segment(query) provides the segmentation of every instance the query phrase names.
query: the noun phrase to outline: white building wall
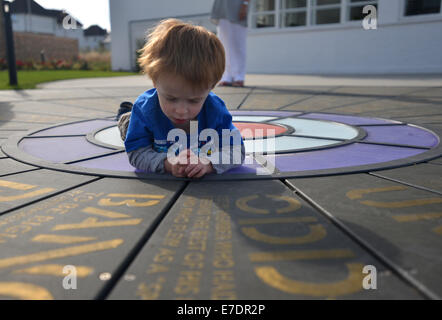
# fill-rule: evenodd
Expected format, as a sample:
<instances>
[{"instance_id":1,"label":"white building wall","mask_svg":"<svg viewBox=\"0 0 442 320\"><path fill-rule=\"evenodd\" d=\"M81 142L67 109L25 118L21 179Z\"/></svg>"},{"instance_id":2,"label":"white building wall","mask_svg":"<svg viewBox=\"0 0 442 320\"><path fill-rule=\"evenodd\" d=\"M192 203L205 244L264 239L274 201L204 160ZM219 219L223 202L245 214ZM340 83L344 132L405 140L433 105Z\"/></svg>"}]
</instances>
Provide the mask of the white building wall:
<instances>
[{"instance_id":1,"label":"white building wall","mask_svg":"<svg viewBox=\"0 0 442 320\"><path fill-rule=\"evenodd\" d=\"M344 22L336 24L279 29L275 28L249 29L247 41L247 73L306 74L371 74L394 73L442 73L442 14L424 15L409 17L403 17L405 0L378 0L378 28L374 30L363 30L361 21ZM112 69L117 70L129 70L133 68L135 59L136 39L146 27L164 18L177 17L185 20L189 16L198 16L207 23L213 0L169 0L155 1L133 0L122 1L118 0L110 0L111 21L113 37L112 46Z\"/></svg>"},{"instance_id":2,"label":"white building wall","mask_svg":"<svg viewBox=\"0 0 442 320\"><path fill-rule=\"evenodd\" d=\"M364 30L361 22L351 22L335 25L328 25L299 28L272 30L250 30L248 37L247 73L309 74L372 74L395 73L442 73L442 15L403 17L403 0L379 0L378 19L378 28L374 30Z\"/></svg>"},{"instance_id":3,"label":"white building wall","mask_svg":"<svg viewBox=\"0 0 442 320\"><path fill-rule=\"evenodd\" d=\"M165 0L157 1L135 0L109 0L110 4L110 9L112 36L111 51L112 49L112 70L132 70L136 47L133 42L136 37L131 35L131 26L137 24L132 29L139 29L139 22L145 23L146 27L156 21L167 18L174 17L179 17L183 19L187 16L191 16L206 15L210 12L213 2L212 0Z\"/></svg>"}]
</instances>

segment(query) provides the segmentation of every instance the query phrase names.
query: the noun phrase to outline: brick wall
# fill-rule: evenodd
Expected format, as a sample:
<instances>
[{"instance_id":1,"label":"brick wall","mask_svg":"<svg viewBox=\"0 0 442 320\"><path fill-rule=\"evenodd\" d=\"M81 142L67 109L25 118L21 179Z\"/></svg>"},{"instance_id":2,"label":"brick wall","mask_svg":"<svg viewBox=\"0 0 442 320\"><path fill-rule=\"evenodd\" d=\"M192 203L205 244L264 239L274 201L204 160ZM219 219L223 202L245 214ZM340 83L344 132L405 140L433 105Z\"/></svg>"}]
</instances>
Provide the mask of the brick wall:
<instances>
[{"instance_id":1,"label":"brick wall","mask_svg":"<svg viewBox=\"0 0 442 320\"><path fill-rule=\"evenodd\" d=\"M78 40L69 38L56 37L52 35L18 32L14 32L14 37L16 60L20 60L25 61L32 60L40 62L41 58L41 51L44 50L46 61L53 59L71 60L79 55L79 47Z\"/></svg>"}]
</instances>

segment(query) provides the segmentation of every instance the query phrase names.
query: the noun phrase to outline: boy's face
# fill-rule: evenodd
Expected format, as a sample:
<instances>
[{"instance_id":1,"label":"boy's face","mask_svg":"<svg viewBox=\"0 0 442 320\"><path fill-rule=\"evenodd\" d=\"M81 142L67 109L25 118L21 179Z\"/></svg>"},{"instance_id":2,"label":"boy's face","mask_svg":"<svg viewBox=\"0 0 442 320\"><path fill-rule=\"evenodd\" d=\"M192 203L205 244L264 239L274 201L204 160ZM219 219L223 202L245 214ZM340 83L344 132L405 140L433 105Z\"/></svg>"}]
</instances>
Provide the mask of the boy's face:
<instances>
[{"instance_id":1,"label":"boy's face","mask_svg":"<svg viewBox=\"0 0 442 320\"><path fill-rule=\"evenodd\" d=\"M210 91L210 88L206 90L193 87L192 85L181 76L168 73L163 73L154 82L154 86L157 90L161 109L165 115L169 118L174 125L179 128L187 128L191 120L195 120L201 110L204 103Z\"/></svg>"}]
</instances>

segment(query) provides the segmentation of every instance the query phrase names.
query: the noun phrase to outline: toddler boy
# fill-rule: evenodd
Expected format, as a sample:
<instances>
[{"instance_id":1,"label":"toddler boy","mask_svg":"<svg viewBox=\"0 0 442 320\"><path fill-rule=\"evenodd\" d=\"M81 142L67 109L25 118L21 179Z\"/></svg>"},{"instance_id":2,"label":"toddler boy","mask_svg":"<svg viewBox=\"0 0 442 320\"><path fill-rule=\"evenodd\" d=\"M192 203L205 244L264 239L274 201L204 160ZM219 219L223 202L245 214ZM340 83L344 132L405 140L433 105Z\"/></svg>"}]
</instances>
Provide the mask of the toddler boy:
<instances>
[{"instance_id":1,"label":"toddler boy","mask_svg":"<svg viewBox=\"0 0 442 320\"><path fill-rule=\"evenodd\" d=\"M138 61L142 70L153 80L154 88L145 92L137 98L130 113L123 114L118 124L131 165L143 171L163 173L168 172L177 177L200 178L206 174L215 173L220 174L242 164L245 158L244 144L238 130L232 123L232 118L223 101L211 91L221 78L225 67L225 55L223 46L216 36L202 27L190 25L175 19L163 20L149 35L147 43L141 50L141 55ZM187 144L181 146L180 151L175 153L168 152L175 141L168 140L168 134L174 129L182 129L186 134ZM218 135L217 140L213 136L208 140L206 133L203 140L200 134L205 129L210 129ZM195 131L196 122L198 129L198 139L191 138L189 134ZM197 140L198 145L190 145ZM205 143L209 144L204 148Z\"/></svg>"}]
</instances>

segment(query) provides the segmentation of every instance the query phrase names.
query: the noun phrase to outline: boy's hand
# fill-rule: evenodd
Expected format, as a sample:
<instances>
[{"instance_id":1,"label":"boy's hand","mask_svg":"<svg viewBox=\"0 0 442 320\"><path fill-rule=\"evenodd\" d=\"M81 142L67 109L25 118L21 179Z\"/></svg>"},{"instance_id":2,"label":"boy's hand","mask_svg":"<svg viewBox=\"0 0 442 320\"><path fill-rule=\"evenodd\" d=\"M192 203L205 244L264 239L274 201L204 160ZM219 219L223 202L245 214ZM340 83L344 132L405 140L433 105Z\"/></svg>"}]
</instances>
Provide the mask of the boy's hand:
<instances>
[{"instance_id":1,"label":"boy's hand","mask_svg":"<svg viewBox=\"0 0 442 320\"><path fill-rule=\"evenodd\" d=\"M173 163L169 162L167 158L165 159L164 163L165 171L170 173L176 177L186 177L185 170L187 166L187 163L189 163L187 150L184 150L177 156L173 162Z\"/></svg>"},{"instance_id":2,"label":"boy's hand","mask_svg":"<svg viewBox=\"0 0 442 320\"><path fill-rule=\"evenodd\" d=\"M212 164L209 160L204 158L200 158L196 155L190 150L186 149L179 154L176 159L176 164L173 164L168 161L168 159L165 159L165 170L170 173L176 177L201 178L206 174L211 173L215 171Z\"/></svg>"},{"instance_id":3,"label":"boy's hand","mask_svg":"<svg viewBox=\"0 0 442 320\"><path fill-rule=\"evenodd\" d=\"M186 174L188 178L200 178L204 176L206 174L214 172L214 169L211 162L207 159L202 159L197 156L191 152L190 151L189 162L189 163L185 169L185 174ZM193 156L193 165L190 160Z\"/></svg>"}]
</instances>

